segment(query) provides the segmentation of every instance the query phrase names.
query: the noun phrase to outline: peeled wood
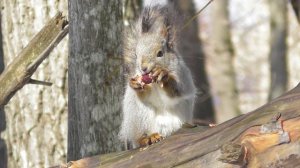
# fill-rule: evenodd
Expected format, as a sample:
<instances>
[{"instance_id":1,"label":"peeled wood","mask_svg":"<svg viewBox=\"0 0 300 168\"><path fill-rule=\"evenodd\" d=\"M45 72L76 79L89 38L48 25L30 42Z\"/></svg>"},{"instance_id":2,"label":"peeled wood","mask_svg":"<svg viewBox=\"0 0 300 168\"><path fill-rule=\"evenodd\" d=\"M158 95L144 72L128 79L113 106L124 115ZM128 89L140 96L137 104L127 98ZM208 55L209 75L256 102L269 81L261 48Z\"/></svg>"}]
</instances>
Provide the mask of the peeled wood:
<instances>
[{"instance_id":1,"label":"peeled wood","mask_svg":"<svg viewBox=\"0 0 300 168\"><path fill-rule=\"evenodd\" d=\"M86 158L78 161L68 163L69 167L75 168L114 167L240 167L246 165L253 168L257 167L280 166L286 167L288 166L299 165L300 155L300 84L297 87L287 93L252 112L239 116L212 128L208 128L204 130L200 127L192 129L187 129L145 149L139 149ZM283 131L287 132L290 139L286 141L279 141L280 136L279 132L269 133L261 133L261 125L267 125L270 123L282 125ZM277 114L281 114L280 119Z\"/></svg>"},{"instance_id":2,"label":"peeled wood","mask_svg":"<svg viewBox=\"0 0 300 168\"><path fill-rule=\"evenodd\" d=\"M53 49L65 36L68 32L68 22L62 14L63 13L59 13L49 21L42 29L29 43L3 72L0 77L0 107L1 107L8 103L12 96L20 89L26 84L33 80L30 78L37 68L42 62L50 53Z\"/></svg>"}]
</instances>

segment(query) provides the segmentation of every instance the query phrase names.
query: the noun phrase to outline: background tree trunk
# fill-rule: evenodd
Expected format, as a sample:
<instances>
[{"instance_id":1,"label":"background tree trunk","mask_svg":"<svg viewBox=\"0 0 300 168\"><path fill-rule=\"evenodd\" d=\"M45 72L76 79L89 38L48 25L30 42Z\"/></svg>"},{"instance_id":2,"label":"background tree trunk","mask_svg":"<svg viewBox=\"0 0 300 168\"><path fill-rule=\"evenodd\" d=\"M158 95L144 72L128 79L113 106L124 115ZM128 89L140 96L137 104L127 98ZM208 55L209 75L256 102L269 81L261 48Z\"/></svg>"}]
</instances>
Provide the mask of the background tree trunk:
<instances>
[{"instance_id":1,"label":"background tree trunk","mask_svg":"<svg viewBox=\"0 0 300 168\"><path fill-rule=\"evenodd\" d=\"M211 80L212 87L214 91L214 100L216 111L216 118L218 123L220 123L236 116L240 114L239 106L239 102L236 81L235 76L234 59L234 51L232 43L231 38L228 7L228 0L215 1L211 4L212 12L212 32L211 43L213 50L213 54L211 57L212 62L215 68L211 75L212 82Z\"/></svg>"},{"instance_id":2,"label":"background tree trunk","mask_svg":"<svg viewBox=\"0 0 300 168\"><path fill-rule=\"evenodd\" d=\"M75 160L87 156L121 150L121 144L118 139L118 132L121 120L120 114L123 89L123 63L121 54L122 24L122 1L116 0L104 1L93 0L89 1L73 0L69 2L70 34L69 81L69 105L68 128L68 160Z\"/></svg>"},{"instance_id":3,"label":"background tree trunk","mask_svg":"<svg viewBox=\"0 0 300 168\"><path fill-rule=\"evenodd\" d=\"M3 107L0 107L0 168L6 168L7 166L7 148L5 140L1 138L1 132L5 131L6 127L6 119L4 109ZM2 36L2 29L1 25L2 19L1 21L2 16L1 15L1 10L0 13L0 76L4 69L4 58ZM2 0L0 3L0 7L2 7Z\"/></svg>"},{"instance_id":4,"label":"background tree trunk","mask_svg":"<svg viewBox=\"0 0 300 168\"><path fill-rule=\"evenodd\" d=\"M181 36L179 42L180 50L187 65L192 72L195 84L198 89L199 93L198 93L194 110L194 119L200 119L208 121L214 121L214 111L210 91L210 86L207 79L207 75L205 69L205 57L203 51L201 42L198 36L198 31L199 31L197 19L194 19L186 28L182 30ZM174 3L178 10L180 14L184 16L184 24L188 20L195 15L195 6L192 0L169 0L170 3Z\"/></svg>"},{"instance_id":5,"label":"background tree trunk","mask_svg":"<svg viewBox=\"0 0 300 168\"><path fill-rule=\"evenodd\" d=\"M286 42L288 21L287 20L287 5L288 1L284 0L280 0L272 1L274 0L269 0L270 16L270 26L271 30L270 41L270 52L269 57L270 65L271 81L269 93L269 100L279 96L287 90L288 78L287 80L288 75L287 68L287 46Z\"/></svg>"},{"instance_id":6,"label":"background tree trunk","mask_svg":"<svg viewBox=\"0 0 300 168\"><path fill-rule=\"evenodd\" d=\"M53 82L51 87L32 85L26 85L17 93L5 107L6 121L6 130L0 134L6 142L7 146L8 167L47 167L61 161L65 161L66 157L67 119L67 97L66 93L67 85L67 46L66 39L58 45L59 50L55 49L51 54L50 59L46 59L37 70L33 76L34 79ZM66 13L67 9L67 2L58 0L50 1L20 0L10 1L12 0L5 0L1 2L2 21L1 25L2 27L4 58L5 65L9 64L29 41L43 26L46 22L60 10Z\"/></svg>"},{"instance_id":7,"label":"background tree trunk","mask_svg":"<svg viewBox=\"0 0 300 168\"><path fill-rule=\"evenodd\" d=\"M299 24L300 22L300 0L292 0L290 1L294 11L297 19Z\"/></svg>"},{"instance_id":8,"label":"background tree trunk","mask_svg":"<svg viewBox=\"0 0 300 168\"><path fill-rule=\"evenodd\" d=\"M125 26L132 25L136 20L140 14L143 7L143 0L125 0L124 3L124 17L123 17L125 24Z\"/></svg>"}]
</instances>

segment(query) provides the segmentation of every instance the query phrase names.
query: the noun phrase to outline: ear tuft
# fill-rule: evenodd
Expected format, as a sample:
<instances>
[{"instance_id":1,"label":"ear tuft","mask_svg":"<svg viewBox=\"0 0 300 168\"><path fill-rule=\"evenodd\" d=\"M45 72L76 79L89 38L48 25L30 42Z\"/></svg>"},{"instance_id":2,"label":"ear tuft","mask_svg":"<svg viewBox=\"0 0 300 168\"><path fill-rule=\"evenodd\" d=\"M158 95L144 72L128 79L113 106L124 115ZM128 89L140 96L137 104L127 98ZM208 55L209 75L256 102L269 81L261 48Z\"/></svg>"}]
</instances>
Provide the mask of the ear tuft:
<instances>
[{"instance_id":1,"label":"ear tuft","mask_svg":"<svg viewBox=\"0 0 300 168\"><path fill-rule=\"evenodd\" d=\"M143 11L142 16L142 33L146 33L149 32L150 29L153 24L155 18L152 15L151 17L152 9L150 7L146 7Z\"/></svg>"},{"instance_id":2,"label":"ear tuft","mask_svg":"<svg viewBox=\"0 0 300 168\"><path fill-rule=\"evenodd\" d=\"M169 26L165 28L165 36L164 36L166 40L166 44L167 48L169 51L172 50L173 50L175 43L174 45L175 41L175 35L176 37L175 33L176 33L174 29L174 26L173 28L170 24Z\"/></svg>"}]
</instances>

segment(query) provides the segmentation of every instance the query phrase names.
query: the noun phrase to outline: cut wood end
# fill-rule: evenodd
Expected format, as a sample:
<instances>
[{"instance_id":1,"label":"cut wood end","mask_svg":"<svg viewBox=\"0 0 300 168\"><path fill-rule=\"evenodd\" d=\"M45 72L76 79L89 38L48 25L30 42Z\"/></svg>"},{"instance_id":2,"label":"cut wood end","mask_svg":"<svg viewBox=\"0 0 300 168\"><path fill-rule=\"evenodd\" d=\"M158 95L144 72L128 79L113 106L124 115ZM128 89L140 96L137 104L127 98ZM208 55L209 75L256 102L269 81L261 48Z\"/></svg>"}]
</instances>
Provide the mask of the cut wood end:
<instances>
[{"instance_id":1,"label":"cut wood end","mask_svg":"<svg viewBox=\"0 0 300 168\"><path fill-rule=\"evenodd\" d=\"M283 124L282 125L281 130L278 130L278 132L271 132L267 133L261 132L261 127L257 126L250 128L243 133L240 137L236 143L239 143L246 147L248 151L247 158L248 156L247 160L251 160L255 159L258 154L264 153L269 150L282 144L291 143L295 142L300 141L300 117L292 119L289 120L283 121L278 121L278 123L274 123L277 127L279 122Z\"/></svg>"},{"instance_id":2,"label":"cut wood end","mask_svg":"<svg viewBox=\"0 0 300 168\"><path fill-rule=\"evenodd\" d=\"M243 165L249 163L253 167L260 165L265 162L266 159L261 159L261 157L273 157L271 150L277 151L277 147L290 143L297 143L299 148L300 134L300 117L284 121L277 120L277 122L274 120L261 126L252 127L247 130L236 140L232 142L226 144L221 147L221 155L218 159L219 161L232 164ZM270 165L275 163L269 162ZM286 153L286 157L290 157Z\"/></svg>"},{"instance_id":3,"label":"cut wood end","mask_svg":"<svg viewBox=\"0 0 300 168\"><path fill-rule=\"evenodd\" d=\"M287 144L278 145L271 148L265 151L254 156L253 157L251 161L247 166L248 168L267 167L298 167L300 164L300 145L299 141Z\"/></svg>"},{"instance_id":4,"label":"cut wood end","mask_svg":"<svg viewBox=\"0 0 300 168\"><path fill-rule=\"evenodd\" d=\"M61 29L64 29L66 25L68 25L69 22L68 21L65 16L64 16L62 12L59 11L55 16L54 18L57 26L61 27Z\"/></svg>"}]
</instances>

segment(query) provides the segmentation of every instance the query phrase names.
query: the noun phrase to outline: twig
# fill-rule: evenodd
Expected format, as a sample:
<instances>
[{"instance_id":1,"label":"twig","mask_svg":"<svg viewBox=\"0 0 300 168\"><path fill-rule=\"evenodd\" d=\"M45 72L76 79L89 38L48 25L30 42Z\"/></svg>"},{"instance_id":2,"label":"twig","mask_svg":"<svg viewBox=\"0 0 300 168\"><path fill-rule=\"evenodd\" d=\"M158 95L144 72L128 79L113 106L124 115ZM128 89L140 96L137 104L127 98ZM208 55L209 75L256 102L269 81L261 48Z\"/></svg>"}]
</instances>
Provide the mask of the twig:
<instances>
[{"instance_id":1,"label":"twig","mask_svg":"<svg viewBox=\"0 0 300 168\"><path fill-rule=\"evenodd\" d=\"M44 85L45 86L52 86L52 83L50 82L43 81L32 79L31 78L28 82L28 84Z\"/></svg>"},{"instance_id":2,"label":"twig","mask_svg":"<svg viewBox=\"0 0 300 168\"><path fill-rule=\"evenodd\" d=\"M200 13L207 7L208 7L213 0L209 0L211 1L207 2L207 4L198 11L195 15L190 18L189 19L184 25L181 30L185 29Z\"/></svg>"}]
</instances>

